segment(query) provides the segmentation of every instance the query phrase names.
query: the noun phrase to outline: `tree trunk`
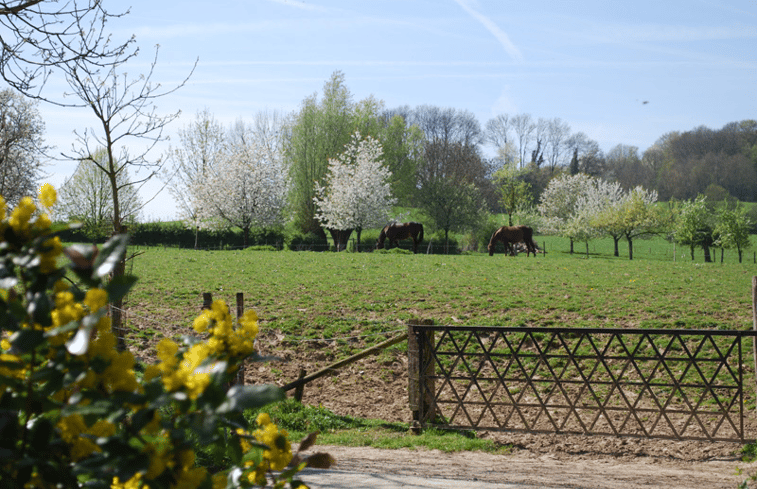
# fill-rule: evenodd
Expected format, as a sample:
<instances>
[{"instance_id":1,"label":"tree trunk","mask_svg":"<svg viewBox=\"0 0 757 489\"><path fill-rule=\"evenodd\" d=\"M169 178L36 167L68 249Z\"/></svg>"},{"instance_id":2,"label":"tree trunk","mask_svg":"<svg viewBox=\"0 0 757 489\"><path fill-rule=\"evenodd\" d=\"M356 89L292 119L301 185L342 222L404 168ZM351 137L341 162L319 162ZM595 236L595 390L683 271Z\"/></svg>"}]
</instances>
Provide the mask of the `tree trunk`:
<instances>
[{"instance_id":1,"label":"tree trunk","mask_svg":"<svg viewBox=\"0 0 757 489\"><path fill-rule=\"evenodd\" d=\"M195 230L195 234L194 249L197 250L198 248L198 241L199 229L199 225L196 225Z\"/></svg>"},{"instance_id":2,"label":"tree trunk","mask_svg":"<svg viewBox=\"0 0 757 489\"><path fill-rule=\"evenodd\" d=\"M363 228L360 227L356 228L357 244L357 252L360 252L361 235L362 229Z\"/></svg>"},{"instance_id":3,"label":"tree trunk","mask_svg":"<svg viewBox=\"0 0 757 489\"><path fill-rule=\"evenodd\" d=\"M247 249L249 239L250 227L248 226L243 228L243 247Z\"/></svg>"},{"instance_id":4,"label":"tree trunk","mask_svg":"<svg viewBox=\"0 0 757 489\"><path fill-rule=\"evenodd\" d=\"M614 255L615 257L619 257L619 241L621 237L620 236L616 236L618 237L613 236L614 244Z\"/></svg>"},{"instance_id":5,"label":"tree trunk","mask_svg":"<svg viewBox=\"0 0 757 489\"><path fill-rule=\"evenodd\" d=\"M704 255L704 262L707 263L711 263L712 259L710 251L710 247L706 245L703 245Z\"/></svg>"},{"instance_id":6,"label":"tree trunk","mask_svg":"<svg viewBox=\"0 0 757 489\"><path fill-rule=\"evenodd\" d=\"M632 238L627 236L626 238L627 240L629 251L629 260L632 260L633 258L633 249Z\"/></svg>"},{"instance_id":7,"label":"tree trunk","mask_svg":"<svg viewBox=\"0 0 757 489\"><path fill-rule=\"evenodd\" d=\"M574 242L572 238L570 240L570 254L572 255L574 252Z\"/></svg>"}]
</instances>

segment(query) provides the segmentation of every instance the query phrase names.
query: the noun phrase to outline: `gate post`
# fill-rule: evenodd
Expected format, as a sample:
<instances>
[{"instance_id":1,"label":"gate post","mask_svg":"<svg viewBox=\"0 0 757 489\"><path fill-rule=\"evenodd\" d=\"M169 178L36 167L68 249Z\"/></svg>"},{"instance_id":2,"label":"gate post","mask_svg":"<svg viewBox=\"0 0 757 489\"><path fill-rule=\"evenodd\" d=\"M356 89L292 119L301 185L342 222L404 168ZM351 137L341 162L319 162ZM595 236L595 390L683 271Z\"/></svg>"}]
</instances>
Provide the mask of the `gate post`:
<instances>
[{"instance_id":1,"label":"gate post","mask_svg":"<svg viewBox=\"0 0 757 489\"><path fill-rule=\"evenodd\" d=\"M408 323L408 387L409 407L412 413L412 420L422 425L427 420L434 420L436 412L434 400L435 386L434 378L429 378L435 374L434 364L431 360L431 350L434 344L434 331L415 330L414 325L433 325L433 320L425 320L411 319ZM425 370L421 376L421 367L425 365Z\"/></svg>"}]
</instances>

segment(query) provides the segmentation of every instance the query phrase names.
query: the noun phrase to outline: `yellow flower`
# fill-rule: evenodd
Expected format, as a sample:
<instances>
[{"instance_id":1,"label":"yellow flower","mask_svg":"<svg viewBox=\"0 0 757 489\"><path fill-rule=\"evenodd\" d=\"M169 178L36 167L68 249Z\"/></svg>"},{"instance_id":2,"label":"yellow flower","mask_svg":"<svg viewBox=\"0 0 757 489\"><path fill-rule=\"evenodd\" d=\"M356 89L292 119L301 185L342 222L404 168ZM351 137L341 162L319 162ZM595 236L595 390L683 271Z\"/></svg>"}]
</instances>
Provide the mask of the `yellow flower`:
<instances>
[{"instance_id":1,"label":"yellow flower","mask_svg":"<svg viewBox=\"0 0 757 489\"><path fill-rule=\"evenodd\" d=\"M25 366L20 357L10 354L0 354L0 361L6 364L0 367L0 376L11 378L22 379L24 378L26 371Z\"/></svg>"},{"instance_id":2,"label":"yellow flower","mask_svg":"<svg viewBox=\"0 0 757 489\"><path fill-rule=\"evenodd\" d=\"M205 310L195 319L193 323L193 327L197 333L203 333L207 330L211 323L211 315L210 311Z\"/></svg>"},{"instance_id":3,"label":"yellow flower","mask_svg":"<svg viewBox=\"0 0 757 489\"><path fill-rule=\"evenodd\" d=\"M212 489L225 489L227 485L228 476L226 472L218 472L212 476Z\"/></svg>"},{"instance_id":4,"label":"yellow flower","mask_svg":"<svg viewBox=\"0 0 757 489\"><path fill-rule=\"evenodd\" d=\"M18 234L25 232L28 229L30 220L36 210L36 207L32 198L27 196L22 198L17 206L12 210L9 224L14 230Z\"/></svg>"},{"instance_id":5,"label":"yellow flower","mask_svg":"<svg viewBox=\"0 0 757 489\"><path fill-rule=\"evenodd\" d=\"M57 259L62 253L63 247L59 237L57 236L45 241L43 247L48 249L41 254L40 271L44 274L51 274L57 270Z\"/></svg>"},{"instance_id":6,"label":"yellow flower","mask_svg":"<svg viewBox=\"0 0 757 489\"><path fill-rule=\"evenodd\" d=\"M57 195L56 191L52 185L46 183L40 188L39 195L39 199L42 204L43 205L48 208L52 207L55 203L57 199Z\"/></svg>"},{"instance_id":7,"label":"yellow flower","mask_svg":"<svg viewBox=\"0 0 757 489\"><path fill-rule=\"evenodd\" d=\"M93 313L97 311L103 307L108 304L108 293L102 289L97 288L95 289L91 289L87 291L85 298L83 302L89 309Z\"/></svg>"},{"instance_id":8,"label":"yellow flower","mask_svg":"<svg viewBox=\"0 0 757 489\"><path fill-rule=\"evenodd\" d=\"M142 473L137 473L130 479L122 483L120 482L118 477L114 477L111 485L111 489L139 489L142 477Z\"/></svg>"},{"instance_id":9,"label":"yellow flower","mask_svg":"<svg viewBox=\"0 0 757 489\"><path fill-rule=\"evenodd\" d=\"M270 466L271 470L282 470L288 465L292 458L291 445L287 437L288 433L284 430L279 430L277 426L271 422L270 417L267 413L260 413L256 420L259 428L253 432L253 437L261 443L266 445L270 448L265 450L263 456Z\"/></svg>"}]
</instances>

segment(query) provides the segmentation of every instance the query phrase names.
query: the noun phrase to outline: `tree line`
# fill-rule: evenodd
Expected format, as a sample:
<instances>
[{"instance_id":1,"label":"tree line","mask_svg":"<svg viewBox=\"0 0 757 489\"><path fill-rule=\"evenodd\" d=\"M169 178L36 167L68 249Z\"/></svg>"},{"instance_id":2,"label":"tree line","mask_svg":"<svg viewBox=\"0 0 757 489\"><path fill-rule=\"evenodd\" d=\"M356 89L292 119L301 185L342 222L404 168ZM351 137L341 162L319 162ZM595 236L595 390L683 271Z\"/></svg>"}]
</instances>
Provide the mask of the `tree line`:
<instances>
[{"instance_id":1,"label":"tree line","mask_svg":"<svg viewBox=\"0 0 757 489\"><path fill-rule=\"evenodd\" d=\"M196 114L195 120L179 131L178 145L171 148L167 166L149 162L141 155L132 162L113 153L116 148L91 144L85 132L77 170L61 187L57 218L82 222L92 235L108 235L115 215L126 224L137 222L143 205L128 169L146 167L163 177L179 208L182 220L196 230L239 227L246 237L252 229L279 226L291 218L296 232L325 240L328 230L360 230L404 217L385 209L347 221L343 216L327 216L319 208L347 190L333 192L324 187L335 169L330 163L342 157L357 133L381 146L370 175L382 177L374 181L362 176L362 185L384 192L383 197L399 208L420 208L446 240L451 232L466 232L479 225L486 213L507 213L511 225L515 214L540 203L550 183L561 176L581 174L611 182L628 191L637 187L656 192L660 201L695 199L705 195L710 202L730 200L754 201L757 194L757 121L732 122L717 131L704 127L666 134L641 154L636 147L619 144L604 154L596 141L580 132L572 133L569 125L560 119L534 119L528 114L501 114L481 125L470 111L429 106L387 108L372 96L356 102L345 84L344 74L337 70L324 85L322 94L315 93L305 98L294 113L260 112L251 121L239 120L229 128L221 127L208 108ZM7 122L0 130L0 189L9 201L34 187L43 170L39 158L47 149L42 138L44 126L34 102L6 89L0 99ZM151 123L162 131L168 120L158 118ZM485 146L494 147L495 157L484 157ZM114 200L114 188L123 195ZM356 208L355 202L340 205ZM114 213L114 202L121 207Z\"/></svg>"},{"instance_id":2,"label":"tree line","mask_svg":"<svg viewBox=\"0 0 757 489\"><path fill-rule=\"evenodd\" d=\"M305 97L297 110L290 114L268 111L256 114L252 121L239 120L228 129L217 122L208 108L196 114L195 120L179 130L177 146L170 148L170 164L161 171L186 223L196 230L237 226L246 234L256 227L278 226L291 218L296 232L325 240L330 228L358 230L403 217L385 211L347 223L344 218L327 220L318 205L330 194L324 186L335 168L329 163L342 157L356 134L376 142L381 147L380 164L369 173L377 174L379 168L386 169L385 181L363 181L363 185L389 189L386 195L399 208L413 207L423 211L433 228L447 238L451 232L465 232L479 224L486 213L508 213L511 221L518 210L539 204L550 182L563 175L582 174L615 183L627 191L637 187L656 192L660 200L688 200L704 194L711 202L732 199L752 202L757 194L757 122L749 121L734 122L718 130L701 127L690 131L668 133L641 154L636 146L618 145L605 154L596 142L581 132L572 133L569 124L559 119L535 119L527 114L501 114L482 124L467 110L429 106L386 108L383 102L371 96L356 102L345 83L345 75L338 70L324 84L322 92ZM81 195L67 199L68 188L63 188L62 203L82 202ZM494 148L494 157L485 157L486 146ZM85 211L68 215L85 221ZM135 218L139 215L130 209L126 216Z\"/></svg>"}]
</instances>

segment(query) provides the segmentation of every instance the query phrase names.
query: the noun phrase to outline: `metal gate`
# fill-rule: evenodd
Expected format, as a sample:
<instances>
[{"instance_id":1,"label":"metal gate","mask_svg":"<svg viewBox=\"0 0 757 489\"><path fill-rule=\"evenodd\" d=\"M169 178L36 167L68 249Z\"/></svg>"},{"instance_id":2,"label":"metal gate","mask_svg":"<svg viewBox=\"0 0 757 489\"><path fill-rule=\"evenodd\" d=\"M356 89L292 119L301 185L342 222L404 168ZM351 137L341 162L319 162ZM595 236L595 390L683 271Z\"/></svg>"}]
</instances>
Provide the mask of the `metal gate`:
<instances>
[{"instance_id":1,"label":"metal gate","mask_svg":"<svg viewBox=\"0 0 757 489\"><path fill-rule=\"evenodd\" d=\"M418 368L411 375L411 386L417 378L417 416L422 425L466 429L547 433L588 434L716 441L745 441L754 439L754 434L746 435L744 429L743 348L746 337L754 337L757 333L748 331L556 328L466 327L411 325L418 350Z\"/></svg>"}]
</instances>

